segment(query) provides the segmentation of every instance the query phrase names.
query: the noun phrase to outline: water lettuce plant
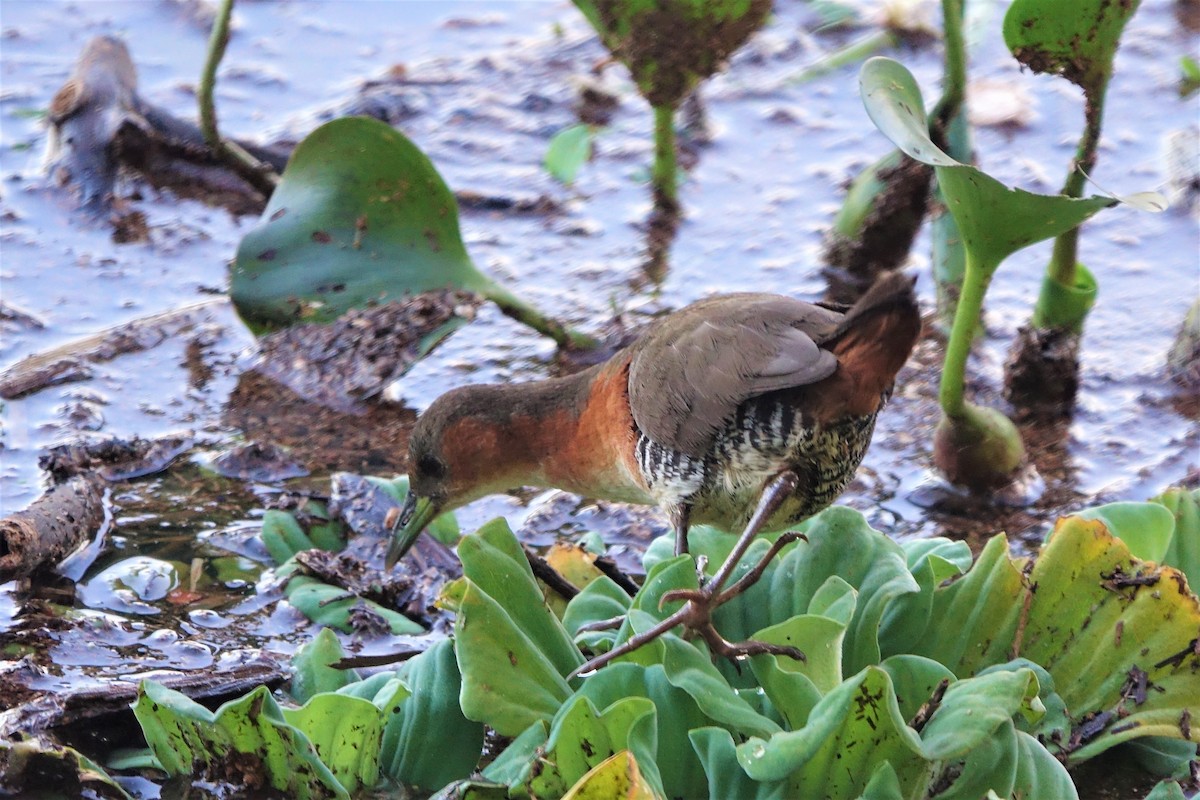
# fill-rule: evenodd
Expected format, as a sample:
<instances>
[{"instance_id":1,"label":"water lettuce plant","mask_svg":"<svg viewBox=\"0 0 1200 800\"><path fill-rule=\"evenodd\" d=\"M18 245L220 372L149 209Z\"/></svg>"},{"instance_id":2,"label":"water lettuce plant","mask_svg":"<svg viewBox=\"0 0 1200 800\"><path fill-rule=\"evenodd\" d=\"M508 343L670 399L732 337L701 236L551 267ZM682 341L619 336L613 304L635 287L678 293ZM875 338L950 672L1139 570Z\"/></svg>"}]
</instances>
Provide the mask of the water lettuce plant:
<instances>
[{"instance_id":1,"label":"water lettuce plant","mask_svg":"<svg viewBox=\"0 0 1200 800\"><path fill-rule=\"evenodd\" d=\"M880 798L1077 797L1068 768L1120 746L1140 747L1163 776L1188 768L1200 735L1189 723L1200 702L1199 602L1179 570L1135 557L1124 540L1159 551L1198 536L1196 492L1173 492L1154 503L1118 503L1061 519L1036 558L1012 557L1004 535L993 537L973 565L966 544L937 538L896 544L848 508L832 508L802 525L806 538L787 546L756 585L718 610L718 625L729 634L800 646L806 661L764 654L736 663L711 659L704 643L668 634L590 675L567 678L589 652L602 651L662 619L675 605L658 606L665 592L697 586L693 560L674 556L666 538L651 545L645 556L646 582L632 598L607 577L596 578L557 615L546 602L520 545L502 519L489 523L460 542L464 577L446 587L441 603L455 615L454 634L397 669L364 678L329 666L342 657L336 638L326 631L295 655L290 707L259 690L212 713L160 687L145 684L136 711L155 757L172 774L214 775L234 764L254 764L263 780L298 797L345 797L385 779L416 785L443 798L560 797L625 797ZM692 548L714 565L728 552L731 536L699 527ZM485 729L503 736L487 760L480 762ZM763 538L747 553L740 570L748 570L771 542ZM618 628L598 623L623 616Z\"/></svg>"},{"instance_id":2,"label":"water lettuce plant","mask_svg":"<svg viewBox=\"0 0 1200 800\"><path fill-rule=\"evenodd\" d=\"M1014 424L999 411L969 403L965 397L965 368L987 288L1004 258L1021 248L1070 230L1103 208L1117 204L1117 200L1106 197L1075 198L1061 195L1042 195L1009 188L979 170L948 156L930 137L921 93L909 70L894 60L878 57L867 61L859 75L864 104L875 125L911 158L934 167L941 190L960 231L965 257L963 283L947 348L939 394L943 417L935 435L935 463L952 483L978 488L1002 485L1012 480L1024 460L1024 447Z\"/></svg>"}]
</instances>

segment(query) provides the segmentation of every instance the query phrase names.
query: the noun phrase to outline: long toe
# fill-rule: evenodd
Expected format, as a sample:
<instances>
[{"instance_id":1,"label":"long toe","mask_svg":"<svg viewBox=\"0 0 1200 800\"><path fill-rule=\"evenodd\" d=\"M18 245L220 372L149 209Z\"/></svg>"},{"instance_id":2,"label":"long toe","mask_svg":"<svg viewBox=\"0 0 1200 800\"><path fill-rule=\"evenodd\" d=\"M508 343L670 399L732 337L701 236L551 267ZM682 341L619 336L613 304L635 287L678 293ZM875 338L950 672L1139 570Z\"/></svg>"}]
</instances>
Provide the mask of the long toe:
<instances>
[{"instance_id":1,"label":"long toe","mask_svg":"<svg viewBox=\"0 0 1200 800\"><path fill-rule=\"evenodd\" d=\"M730 642L720 635L710 623L697 631L705 640L712 651L736 662L754 655L768 654L786 656L802 662L806 661L806 657L802 650L794 647L753 640L749 640L735 643Z\"/></svg>"}]
</instances>

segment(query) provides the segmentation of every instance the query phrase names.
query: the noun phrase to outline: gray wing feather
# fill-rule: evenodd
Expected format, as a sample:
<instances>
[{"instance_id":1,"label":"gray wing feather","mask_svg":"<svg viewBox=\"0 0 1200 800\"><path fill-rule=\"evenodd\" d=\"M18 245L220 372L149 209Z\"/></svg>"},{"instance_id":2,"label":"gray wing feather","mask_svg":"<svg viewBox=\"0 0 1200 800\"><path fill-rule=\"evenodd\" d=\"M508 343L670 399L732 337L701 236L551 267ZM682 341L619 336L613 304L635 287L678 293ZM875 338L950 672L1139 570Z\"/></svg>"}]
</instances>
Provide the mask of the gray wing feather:
<instances>
[{"instance_id":1,"label":"gray wing feather","mask_svg":"<svg viewBox=\"0 0 1200 800\"><path fill-rule=\"evenodd\" d=\"M635 421L641 431L658 443L692 457L703 457L742 401L767 392L814 383L831 375L837 368L836 356L819 345L834 332L842 314L799 301L771 295L742 295L703 301L676 313L648 333L631 361L629 386L631 407Z\"/></svg>"}]
</instances>

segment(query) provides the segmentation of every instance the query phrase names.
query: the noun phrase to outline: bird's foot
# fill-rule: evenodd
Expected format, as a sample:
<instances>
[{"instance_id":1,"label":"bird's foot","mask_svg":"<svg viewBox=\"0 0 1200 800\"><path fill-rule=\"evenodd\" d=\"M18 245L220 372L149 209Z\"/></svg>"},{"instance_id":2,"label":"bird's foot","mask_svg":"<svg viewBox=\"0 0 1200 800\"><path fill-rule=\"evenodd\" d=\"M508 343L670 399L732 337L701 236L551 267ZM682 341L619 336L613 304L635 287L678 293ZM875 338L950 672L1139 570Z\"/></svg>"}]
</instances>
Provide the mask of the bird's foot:
<instances>
[{"instance_id":1,"label":"bird's foot","mask_svg":"<svg viewBox=\"0 0 1200 800\"><path fill-rule=\"evenodd\" d=\"M610 630L618 628L626 618L622 615L583 624L577 630L577 632L592 632Z\"/></svg>"},{"instance_id":2,"label":"bird's foot","mask_svg":"<svg viewBox=\"0 0 1200 800\"><path fill-rule=\"evenodd\" d=\"M804 653L797 648L757 641L730 642L719 634L712 622L712 612L721 605L740 594L760 579L766 567L786 544L806 537L800 532L790 531L783 534L753 568L723 592L717 581L711 581L702 588L674 590L664 593L660 601L660 608L664 603L684 601L685 605L648 630L636 635L609 651L585 663L568 677L589 674L612 661L649 643L680 624L705 640L711 651L736 661L752 655L765 654L783 655L802 661L806 660ZM613 620L605 620L595 624L610 627Z\"/></svg>"}]
</instances>

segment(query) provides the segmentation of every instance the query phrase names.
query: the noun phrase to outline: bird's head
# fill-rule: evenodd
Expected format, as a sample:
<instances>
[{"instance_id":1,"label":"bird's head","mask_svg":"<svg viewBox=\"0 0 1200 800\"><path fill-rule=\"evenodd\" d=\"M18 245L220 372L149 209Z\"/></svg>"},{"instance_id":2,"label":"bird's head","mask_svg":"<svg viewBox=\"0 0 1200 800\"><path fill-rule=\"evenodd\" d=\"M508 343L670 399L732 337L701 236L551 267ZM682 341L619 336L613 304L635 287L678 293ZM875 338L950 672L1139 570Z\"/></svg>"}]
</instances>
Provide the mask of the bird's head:
<instances>
[{"instance_id":1,"label":"bird's head","mask_svg":"<svg viewBox=\"0 0 1200 800\"><path fill-rule=\"evenodd\" d=\"M520 448L514 446L512 425L504 410L511 404L503 392L506 387L490 386L472 386L453 390L438 398L421 416L415 426L409 442L409 484L408 493L393 532L385 563L389 569L403 557L421 533L435 517L486 495L506 490L522 484Z\"/></svg>"}]
</instances>

